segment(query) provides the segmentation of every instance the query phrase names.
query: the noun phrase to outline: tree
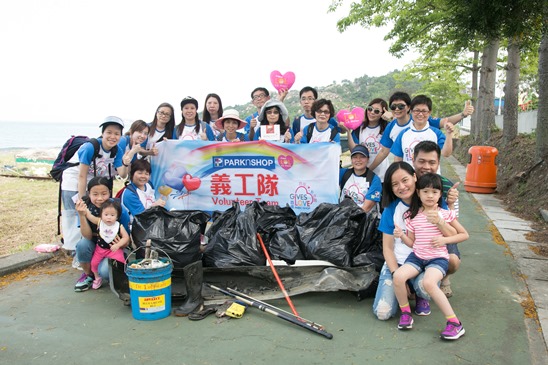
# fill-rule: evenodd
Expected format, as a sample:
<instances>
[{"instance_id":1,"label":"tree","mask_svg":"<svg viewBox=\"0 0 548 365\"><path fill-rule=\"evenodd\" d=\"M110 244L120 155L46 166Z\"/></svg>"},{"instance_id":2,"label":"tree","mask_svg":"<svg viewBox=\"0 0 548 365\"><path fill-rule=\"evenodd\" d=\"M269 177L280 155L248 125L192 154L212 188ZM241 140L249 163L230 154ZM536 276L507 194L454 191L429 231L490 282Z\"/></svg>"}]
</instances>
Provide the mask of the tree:
<instances>
[{"instance_id":1,"label":"tree","mask_svg":"<svg viewBox=\"0 0 548 365\"><path fill-rule=\"evenodd\" d=\"M539 104L537 120L537 131L536 129L537 138L536 142L537 146L537 157L546 161L548 157L548 3L545 1L542 11L542 19L543 25L542 34L542 38L539 49L539 62L538 66L539 80Z\"/></svg>"}]
</instances>

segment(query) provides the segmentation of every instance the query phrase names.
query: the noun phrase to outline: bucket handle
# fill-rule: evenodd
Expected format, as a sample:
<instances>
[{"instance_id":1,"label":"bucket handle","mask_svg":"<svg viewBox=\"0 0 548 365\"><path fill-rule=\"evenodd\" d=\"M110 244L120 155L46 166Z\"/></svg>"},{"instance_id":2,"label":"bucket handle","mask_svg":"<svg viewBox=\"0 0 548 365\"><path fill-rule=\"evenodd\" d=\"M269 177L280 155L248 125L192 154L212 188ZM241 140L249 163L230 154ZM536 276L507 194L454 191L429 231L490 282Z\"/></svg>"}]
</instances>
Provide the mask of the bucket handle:
<instances>
[{"instance_id":1,"label":"bucket handle","mask_svg":"<svg viewBox=\"0 0 548 365\"><path fill-rule=\"evenodd\" d=\"M124 262L124 271L127 275L127 266L129 257L134 253L143 248L145 247L143 246L144 247L139 247L130 252L127 256ZM160 248L155 247L151 247L151 250L158 250L162 252L167 258L172 267L173 267L173 262L169 255L168 256L167 252Z\"/></svg>"}]
</instances>

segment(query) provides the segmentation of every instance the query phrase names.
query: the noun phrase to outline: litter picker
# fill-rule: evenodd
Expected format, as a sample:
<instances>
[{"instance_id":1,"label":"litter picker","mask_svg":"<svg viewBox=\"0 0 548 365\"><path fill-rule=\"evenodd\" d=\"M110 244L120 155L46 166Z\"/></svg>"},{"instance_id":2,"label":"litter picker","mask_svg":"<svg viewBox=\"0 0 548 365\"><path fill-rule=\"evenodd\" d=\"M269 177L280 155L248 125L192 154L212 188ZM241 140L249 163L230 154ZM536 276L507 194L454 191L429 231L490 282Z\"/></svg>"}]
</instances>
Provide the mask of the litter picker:
<instances>
[{"instance_id":1,"label":"litter picker","mask_svg":"<svg viewBox=\"0 0 548 365\"><path fill-rule=\"evenodd\" d=\"M274 306L260 301L230 288L224 289L215 286L211 284L205 283L205 285L224 294L234 298L248 305L259 309L264 312L274 315L277 317L323 336L329 339L333 338L332 334L325 331L323 326L321 326L311 321L302 318L302 317L293 315Z\"/></svg>"}]
</instances>

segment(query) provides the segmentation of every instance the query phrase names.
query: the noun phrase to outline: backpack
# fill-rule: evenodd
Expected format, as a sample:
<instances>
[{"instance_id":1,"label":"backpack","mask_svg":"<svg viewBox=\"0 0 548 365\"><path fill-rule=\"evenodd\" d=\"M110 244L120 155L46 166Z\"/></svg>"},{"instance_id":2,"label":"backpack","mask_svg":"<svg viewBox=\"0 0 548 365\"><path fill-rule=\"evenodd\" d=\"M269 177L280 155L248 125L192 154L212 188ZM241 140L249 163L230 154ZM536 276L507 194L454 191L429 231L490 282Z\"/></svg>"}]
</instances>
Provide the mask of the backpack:
<instances>
[{"instance_id":1,"label":"backpack","mask_svg":"<svg viewBox=\"0 0 548 365\"><path fill-rule=\"evenodd\" d=\"M341 179L340 186L341 190L345 185L348 180L352 175L354 172L354 168L350 168L346 170ZM372 183L374 176L375 175L373 171L368 168L367 167L366 174L366 181L370 184Z\"/></svg>"},{"instance_id":2,"label":"backpack","mask_svg":"<svg viewBox=\"0 0 548 365\"><path fill-rule=\"evenodd\" d=\"M123 193L126 189L126 188L130 191L131 191L136 194L137 194L137 192L134 186L135 185L128 184L123 187L123 188L119 190L115 196L115 199L119 199L121 201Z\"/></svg>"},{"instance_id":3,"label":"backpack","mask_svg":"<svg viewBox=\"0 0 548 365\"><path fill-rule=\"evenodd\" d=\"M96 138L90 138L86 136L72 136L66 141L54 162L53 166L50 172L50 175L55 181L60 182L62 178L63 173L67 168L75 166L80 163L72 163L68 162L74 155L83 144L87 142L91 142L94 148L93 162L99 153L99 144Z\"/></svg>"},{"instance_id":4,"label":"backpack","mask_svg":"<svg viewBox=\"0 0 548 365\"><path fill-rule=\"evenodd\" d=\"M307 142L310 143L316 123L312 123L308 125L307 134ZM331 132L330 136L329 141L332 142L338 132L336 128L331 128Z\"/></svg>"},{"instance_id":5,"label":"backpack","mask_svg":"<svg viewBox=\"0 0 548 365\"><path fill-rule=\"evenodd\" d=\"M50 172L50 176L56 181L59 182L58 203L58 211L57 222L58 230L57 235L61 234L60 224L61 216L62 194L61 183L64 170L71 167L79 165L79 163L74 163L68 162L85 142L89 142L93 145L94 151L92 160L94 171L94 176L96 173L96 159L99 155L100 149L99 141L95 138L90 138L86 136L73 136L66 141L54 162L53 166ZM118 153L118 146L114 146L111 150L111 155L114 156Z\"/></svg>"}]
</instances>

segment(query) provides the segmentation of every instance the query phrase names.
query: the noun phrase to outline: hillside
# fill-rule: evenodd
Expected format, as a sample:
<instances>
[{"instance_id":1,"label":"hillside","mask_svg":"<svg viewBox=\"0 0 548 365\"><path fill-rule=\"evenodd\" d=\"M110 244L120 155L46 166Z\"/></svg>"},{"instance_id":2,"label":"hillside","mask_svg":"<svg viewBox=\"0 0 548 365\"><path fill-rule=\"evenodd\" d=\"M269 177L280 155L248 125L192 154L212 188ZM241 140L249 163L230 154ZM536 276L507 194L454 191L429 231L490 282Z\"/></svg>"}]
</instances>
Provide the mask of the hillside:
<instances>
[{"instance_id":1,"label":"hillside","mask_svg":"<svg viewBox=\"0 0 548 365\"><path fill-rule=\"evenodd\" d=\"M546 182L548 178L548 162L544 161L540 163L535 159L535 136L520 134L510 145L505 145L502 136L502 132L498 131L492 134L490 138L484 145L496 147L499 153L497 157L497 186L496 193L503 201L506 208L521 218L533 222L533 227L537 231L529 235L528 239L544 244L539 254L548 257L548 223L544 221L540 213L540 209L548 209L548 189L546 189ZM466 166L469 161L468 149L474 145L473 140L468 136L460 139L454 150L455 157Z\"/></svg>"}]
</instances>

